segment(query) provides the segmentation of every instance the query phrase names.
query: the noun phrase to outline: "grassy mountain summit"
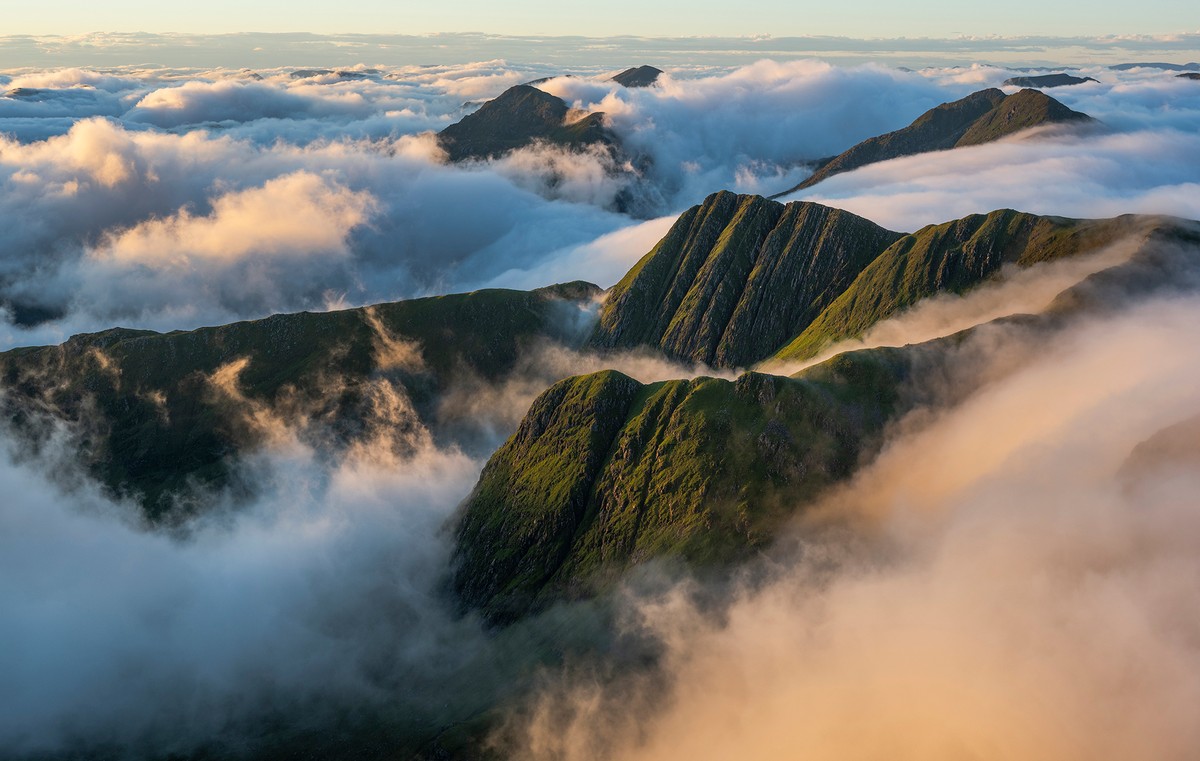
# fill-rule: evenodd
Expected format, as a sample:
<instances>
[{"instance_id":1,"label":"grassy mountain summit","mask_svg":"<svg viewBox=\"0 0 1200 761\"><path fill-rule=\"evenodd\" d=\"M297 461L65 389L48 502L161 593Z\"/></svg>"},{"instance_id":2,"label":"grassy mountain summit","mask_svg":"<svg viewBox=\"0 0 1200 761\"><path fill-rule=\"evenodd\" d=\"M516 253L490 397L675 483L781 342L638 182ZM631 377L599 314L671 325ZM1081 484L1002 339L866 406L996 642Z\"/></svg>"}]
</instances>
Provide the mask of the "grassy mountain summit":
<instances>
[{"instance_id":1,"label":"grassy mountain summit","mask_svg":"<svg viewBox=\"0 0 1200 761\"><path fill-rule=\"evenodd\" d=\"M799 360L813 357L823 348L839 340L860 336L871 326L936 293L963 293L983 282L1009 263L1022 267L1094 251L1141 227L1143 222L1130 217L1101 220L1081 220L1034 215L1007 209L929 226L898 240L863 269L853 283L796 337L776 353L777 360Z\"/></svg>"},{"instance_id":2,"label":"grassy mountain summit","mask_svg":"<svg viewBox=\"0 0 1200 761\"><path fill-rule=\"evenodd\" d=\"M927 422L929 410L956 406L989 382L1033 359L1051 336L1089 317L1125 309L1134 298L1196 289L1200 225L1170 218L1133 217L1094 221L1048 218L1002 210L923 229L892 244L831 307L830 314L861 316L865 324L880 318L879 307L904 302L910 295L975 282L1006 261L1029 264L1071 255L1120 235L1139 234L1132 256L1069 286L1037 314L1012 315L922 343L846 352L787 377L751 371L732 381L703 377L642 385L613 370L564 380L538 398L515 434L492 457L463 507L458 529L454 586L462 601L496 623L506 623L558 601L606 592L629 568L654 560L681 562L694 572L719 574L768 548L784 527L877 455L891 425L912 409L921 412L903 426ZM1190 424L1167 443L1183 441L1194 458L1197 426ZM999 367L981 359L999 345L1007 347Z\"/></svg>"},{"instance_id":3,"label":"grassy mountain summit","mask_svg":"<svg viewBox=\"0 0 1200 761\"><path fill-rule=\"evenodd\" d=\"M651 346L672 357L724 367L745 366L771 355L784 342L801 331L883 250L901 236L847 212L805 202L784 205L759 196L737 195L723 190L683 213L664 238L611 290L590 343L600 349Z\"/></svg>"},{"instance_id":4,"label":"grassy mountain summit","mask_svg":"<svg viewBox=\"0 0 1200 761\"><path fill-rule=\"evenodd\" d=\"M604 114L594 113L567 124L571 109L561 99L529 85L519 85L511 88L438 134L439 143L453 162L493 158L540 141L563 147L576 149L598 144L612 146L617 144L617 137L604 126Z\"/></svg>"},{"instance_id":5,"label":"grassy mountain summit","mask_svg":"<svg viewBox=\"0 0 1200 761\"><path fill-rule=\"evenodd\" d=\"M782 204L761 197L719 192L681 215L665 237L610 291L588 344L599 351L648 347L674 358L721 367L748 367L769 358L805 360L833 341L858 336L872 325L929 296L943 292L963 293L987 280L1009 263L1022 267L1096 250L1126 234L1173 223L1155 218L1126 217L1109 220L1074 220L1002 210L926 227L912 234L888 231L854 214L809 202Z\"/></svg>"},{"instance_id":6,"label":"grassy mountain summit","mask_svg":"<svg viewBox=\"0 0 1200 761\"><path fill-rule=\"evenodd\" d=\"M1072 110L1050 97L1036 90L1023 90L1008 96L998 89L992 88L974 93L957 101L942 104L926 112L905 128L863 141L839 155L819 162L815 173L798 185L772 198L777 198L812 186L833 175L853 170L866 165L900 157L990 142L1031 127L1059 123L1084 123L1093 121L1089 116Z\"/></svg>"}]
</instances>

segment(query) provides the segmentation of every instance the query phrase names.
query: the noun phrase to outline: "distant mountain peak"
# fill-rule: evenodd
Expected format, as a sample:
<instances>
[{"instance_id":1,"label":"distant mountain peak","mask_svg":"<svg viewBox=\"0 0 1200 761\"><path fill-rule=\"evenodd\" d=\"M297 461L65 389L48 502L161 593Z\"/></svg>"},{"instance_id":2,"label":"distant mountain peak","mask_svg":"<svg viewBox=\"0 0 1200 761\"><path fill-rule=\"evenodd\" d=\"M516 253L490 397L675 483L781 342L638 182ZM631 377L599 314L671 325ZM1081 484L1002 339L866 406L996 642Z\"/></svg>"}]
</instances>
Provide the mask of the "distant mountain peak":
<instances>
[{"instance_id":1,"label":"distant mountain peak","mask_svg":"<svg viewBox=\"0 0 1200 761\"><path fill-rule=\"evenodd\" d=\"M1078 77L1064 73L1030 76L1020 76L1011 78L1002 83L1006 86L1014 86L1026 88L1048 88L1078 85L1088 82L1099 82L1095 79L1090 77Z\"/></svg>"},{"instance_id":2,"label":"distant mountain peak","mask_svg":"<svg viewBox=\"0 0 1200 761\"><path fill-rule=\"evenodd\" d=\"M1051 97L1033 89L1025 89L1008 96L996 88L989 88L969 95L959 100L941 104L923 114L905 128L865 140L836 156L818 162L816 171L802 183L771 198L778 198L812 186L833 175L853 170L866 165L900 157L990 142L1025 129L1052 123L1082 123L1095 121L1090 116L1070 109Z\"/></svg>"},{"instance_id":3,"label":"distant mountain peak","mask_svg":"<svg viewBox=\"0 0 1200 761\"><path fill-rule=\"evenodd\" d=\"M605 127L603 113L593 113L567 124L571 109L563 100L530 85L517 85L509 89L457 123L446 128L438 136L439 142L452 161L493 158L529 145L539 140L566 147L582 147L594 144L616 145L616 136Z\"/></svg>"},{"instance_id":4,"label":"distant mountain peak","mask_svg":"<svg viewBox=\"0 0 1200 761\"><path fill-rule=\"evenodd\" d=\"M664 72L656 67L645 65L630 68L612 77L611 80L629 88L647 87L653 85Z\"/></svg>"}]
</instances>

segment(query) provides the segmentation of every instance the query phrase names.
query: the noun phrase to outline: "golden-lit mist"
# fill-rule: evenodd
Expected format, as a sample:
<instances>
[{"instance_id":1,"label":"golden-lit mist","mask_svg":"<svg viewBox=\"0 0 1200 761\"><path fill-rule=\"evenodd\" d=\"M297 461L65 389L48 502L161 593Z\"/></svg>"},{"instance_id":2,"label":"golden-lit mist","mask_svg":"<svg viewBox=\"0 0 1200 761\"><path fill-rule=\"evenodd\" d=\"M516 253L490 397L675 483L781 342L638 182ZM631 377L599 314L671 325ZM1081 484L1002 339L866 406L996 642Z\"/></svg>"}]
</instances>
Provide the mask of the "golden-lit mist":
<instances>
[{"instance_id":1,"label":"golden-lit mist","mask_svg":"<svg viewBox=\"0 0 1200 761\"><path fill-rule=\"evenodd\" d=\"M637 604L636 619L664 642L667 695L638 683L609 688L570 682L550 690L523 723L519 757L656 761L670 759L1069 759L1192 758L1200 740L1194 707L1200 704L1200 497L1200 462L1168 463L1140 488L1120 488L1117 475L1136 444L1200 410L1200 351L1192 337L1200 316L1200 302L1158 303L1042 341L991 345L993 353L1027 351L1030 362L988 383L955 410L922 418L916 431L898 433L876 463L823 507L856 521L862 543L801 536L799 556L768 586L741 594L718 622L689 604L686 590Z\"/></svg>"}]
</instances>

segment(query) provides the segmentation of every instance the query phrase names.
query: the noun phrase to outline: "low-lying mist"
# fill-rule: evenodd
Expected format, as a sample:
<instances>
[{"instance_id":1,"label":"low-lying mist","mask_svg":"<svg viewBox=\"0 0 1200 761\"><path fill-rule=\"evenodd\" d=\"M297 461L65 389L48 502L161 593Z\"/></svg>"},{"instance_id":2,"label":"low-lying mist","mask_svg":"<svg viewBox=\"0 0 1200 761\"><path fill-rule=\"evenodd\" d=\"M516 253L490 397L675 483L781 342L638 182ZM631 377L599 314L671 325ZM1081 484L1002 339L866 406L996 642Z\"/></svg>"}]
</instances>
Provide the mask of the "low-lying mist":
<instances>
[{"instance_id":1,"label":"low-lying mist","mask_svg":"<svg viewBox=\"0 0 1200 761\"><path fill-rule=\"evenodd\" d=\"M1181 759L1193 757L1200 741L1192 709L1200 697L1200 603L1196 596L1200 526L1200 443L1188 449L1143 447L1133 469L1127 463L1138 444L1200 411L1200 353L1194 340L1200 301L1192 295L1157 299L1050 334L1005 325L978 331L957 350L980 384L967 400L951 409L921 409L899 423L877 461L805 514L794 535L768 562L769 583L747 584L723 606L697 605L696 585L628 601L628 627L657 637L666 651L660 680L564 677L547 685L542 698L514 717L505 736L516 748L511 757L570 759L780 758Z\"/></svg>"},{"instance_id":2,"label":"low-lying mist","mask_svg":"<svg viewBox=\"0 0 1200 761\"><path fill-rule=\"evenodd\" d=\"M874 324L860 337L839 341L821 351L818 356L800 362L766 361L759 366L762 371L783 375L790 375L829 359L840 353L886 346L896 347L927 342L1008 316L1041 313L1058 297L1093 274L1107 270L1125 262L1145 244L1145 235L1136 233L1131 226L1129 236L1105 247L1079 256L1040 263L1024 268L1012 264L1004 266L995 276L963 294L943 292L921 300L893 316Z\"/></svg>"},{"instance_id":3,"label":"low-lying mist","mask_svg":"<svg viewBox=\"0 0 1200 761\"><path fill-rule=\"evenodd\" d=\"M387 429L407 431L405 442L366 439L333 463L280 426L268 446L242 465L260 493L252 505L222 505L220 494L182 538L143 528L136 506L106 498L81 475L64 491L63 463L70 463L69 436L52 470L45 460L14 462L18 442L6 434L0 482L8 497L0 514L0 639L7 656L0 661L0 742L9 754L109 749L124 757L195 752L200 746L240 753L277 730L279 743L307 731L348 731L354 723L344 714L380 716L415 726L460 720L478 709L444 685L483 648L483 633L473 620L456 614L438 590L450 540L442 528L459 500L469 491L482 463L455 450L437 449L415 421L402 401L395 401ZM280 420L258 415L260 424L281 426Z\"/></svg>"},{"instance_id":4,"label":"low-lying mist","mask_svg":"<svg viewBox=\"0 0 1200 761\"><path fill-rule=\"evenodd\" d=\"M381 372L364 392L366 413L352 440L334 439L326 420L307 411L323 404L284 398L276 405L246 396L239 380L251 358L234 359L214 372L207 383L221 398L231 425L253 429L260 448L240 454L234 481L252 487L249 501L244 489L188 494L191 518L151 528L137 504L105 494L78 462L79 432L63 427L34 456L16 430L0 432L0 486L9 496L0 517L0 642L9 656L0 661L0 743L10 755L111 752L123 758L211 752L236 755L349 745L409 754L456 724L470 727L532 674L539 663L579 640L604 639L606 632L583 611L562 611L529 631L510 631L499 639L453 600L446 591L456 507L474 485L488 453L510 435L534 398L553 382L570 375L614 366L647 382L706 371L631 352L603 358L553 343L531 346L505 381L495 384L463 375L443 395L431 422L446 435L435 437L387 372L419 362L420 348L381 332ZM339 379L329 377L327 395L341 393Z\"/></svg>"}]
</instances>

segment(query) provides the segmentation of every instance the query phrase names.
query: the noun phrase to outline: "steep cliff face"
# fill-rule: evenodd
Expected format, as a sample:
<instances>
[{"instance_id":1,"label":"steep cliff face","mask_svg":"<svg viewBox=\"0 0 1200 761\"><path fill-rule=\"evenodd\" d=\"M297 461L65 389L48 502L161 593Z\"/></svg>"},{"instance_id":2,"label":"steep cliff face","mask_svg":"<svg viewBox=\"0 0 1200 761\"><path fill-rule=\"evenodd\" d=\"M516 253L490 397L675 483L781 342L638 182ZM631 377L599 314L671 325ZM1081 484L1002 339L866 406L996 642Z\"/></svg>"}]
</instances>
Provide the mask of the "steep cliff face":
<instances>
[{"instance_id":1,"label":"steep cliff face","mask_svg":"<svg viewBox=\"0 0 1200 761\"><path fill-rule=\"evenodd\" d=\"M721 367L748 367L770 358L789 360L809 359L830 343L862 334L869 326L937 293L963 293L991 279L1006 263L1023 267L1098 250L1124 236L1177 229L1181 221L1147 216L1128 216L1105 220L1079 220L1000 210L926 227L912 234L890 232L852 214L808 202L779 204L760 197L720 192L684 213L661 241L611 291L588 343L598 350L646 347L678 359Z\"/></svg>"},{"instance_id":2,"label":"steep cliff face","mask_svg":"<svg viewBox=\"0 0 1200 761\"><path fill-rule=\"evenodd\" d=\"M453 162L493 158L540 141L568 148L578 149L593 145L616 146L617 137L604 126L604 114L594 113L568 124L569 108L561 99L529 85L519 85L509 89L457 123L446 128L437 135L439 143Z\"/></svg>"},{"instance_id":3,"label":"steep cliff face","mask_svg":"<svg viewBox=\"0 0 1200 761\"><path fill-rule=\"evenodd\" d=\"M746 366L771 355L780 345L798 333L843 291L877 254L902 236L852 214L811 203L780 204L758 197L719 192L683 214L661 242L613 288L603 308L590 345L602 349L651 346L673 357L723 367Z\"/></svg>"},{"instance_id":4,"label":"steep cliff face","mask_svg":"<svg viewBox=\"0 0 1200 761\"><path fill-rule=\"evenodd\" d=\"M151 520L167 519L190 487L223 485L239 454L260 444L264 432L243 422L254 405L328 421L333 430L352 437L373 403L372 384L382 379L403 389L427 424L431 424L439 393L464 373L497 380L511 369L525 343L536 338L566 339L564 301L588 301L599 292L594 285L573 283L532 292L497 290L400 302L337 312L285 314L254 321L168 334L121 329L76 336L59 346L16 349L0 354L0 381L4 410L35 445L44 432L45 416L71 425L80 434L84 463L111 491L137 498Z\"/></svg>"},{"instance_id":5,"label":"steep cliff face","mask_svg":"<svg viewBox=\"0 0 1200 761\"><path fill-rule=\"evenodd\" d=\"M768 544L782 524L829 485L847 476L877 444L876 434L898 407L899 387L909 368L903 352L883 350L841 357L794 379L747 372L735 382L706 378L643 385L613 371L563 380L543 394L534 404L517 433L493 456L464 506L457 540L455 586L460 598L496 623L509 621L558 598L589 594L631 565L650 558L679 558L699 566L732 562Z\"/></svg>"},{"instance_id":6,"label":"steep cliff face","mask_svg":"<svg viewBox=\"0 0 1200 761\"><path fill-rule=\"evenodd\" d=\"M839 155L819 163L815 172L802 183L773 197L779 197L813 186L831 176L874 163L900 157L986 143L1030 127L1058 123L1083 123L1093 121L1089 116L1072 110L1037 90L1023 90L1007 97L1000 89L992 88L974 93L960 100L942 104L928 111L905 128L863 141Z\"/></svg>"}]
</instances>

